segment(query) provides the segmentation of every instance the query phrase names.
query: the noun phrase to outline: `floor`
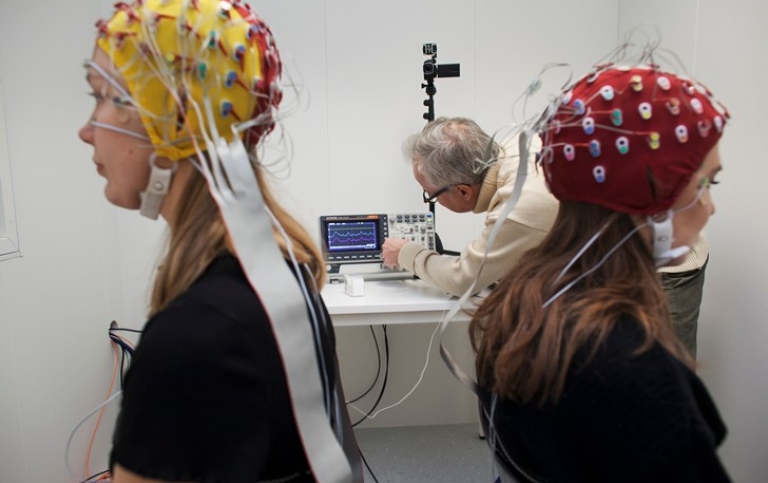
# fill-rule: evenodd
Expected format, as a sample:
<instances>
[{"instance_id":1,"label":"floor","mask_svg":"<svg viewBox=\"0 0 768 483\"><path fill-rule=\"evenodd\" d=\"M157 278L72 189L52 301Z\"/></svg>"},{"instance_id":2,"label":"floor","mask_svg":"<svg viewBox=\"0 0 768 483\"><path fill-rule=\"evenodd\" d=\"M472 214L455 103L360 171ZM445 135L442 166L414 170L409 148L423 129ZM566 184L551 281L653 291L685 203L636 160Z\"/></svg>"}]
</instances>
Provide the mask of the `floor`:
<instances>
[{"instance_id":1,"label":"floor","mask_svg":"<svg viewBox=\"0 0 768 483\"><path fill-rule=\"evenodd\" d=\"M485 441L479 437L477 424L361 429L355 430L360 448L376 479L366 471L366 482L393 483L419 483L423 482L474 483L493 482L490 454Z\"/></svg>"}]
</instances>

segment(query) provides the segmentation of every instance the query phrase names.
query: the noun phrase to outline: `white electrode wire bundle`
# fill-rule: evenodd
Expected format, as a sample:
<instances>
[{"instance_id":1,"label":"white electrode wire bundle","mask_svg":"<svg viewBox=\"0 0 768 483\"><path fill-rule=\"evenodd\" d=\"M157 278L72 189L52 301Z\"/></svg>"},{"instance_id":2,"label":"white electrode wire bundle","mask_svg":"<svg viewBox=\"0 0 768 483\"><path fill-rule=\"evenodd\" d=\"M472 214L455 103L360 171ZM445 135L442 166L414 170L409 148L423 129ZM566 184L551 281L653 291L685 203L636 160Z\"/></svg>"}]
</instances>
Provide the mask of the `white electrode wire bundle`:
<instances>
[{"instance_id":1,"label":"white electrode wire bundle","mask_svg":"<svg viewBox=\"0 0 768 483\"><path fill-rule=\"evenodd\" d=\"M515 208L522 193L523 186L527 178L530 160L530 150L533 137L537 135L543 124L547 119L547 114L554 112L552 105L545 111L545 115L533 117L528 117L527 108L527 101L540 90L544 75L555 69L566 68L569 74L563 88L570 83L574 73L569 64L559 63L551 63L544 66L539 73L513 104L512 111L513 124L507 128L509 132L502 138L518 137L518 167L512 191L496 221L486 241L484 252L475 279L453 306L440 324L440 351L442 359L449 370L458 380L476 394L480 395L477 383L461 369L455 361L443 342L445 330L457 313L467 307L467 302L474 292L478 277L483 269L489 252L502 226ZM498 161L494 159L479 160L482 169ZM514 108L522 102L522 120L517 122L518 117ZM507 156L514 156L510 152Z\"/></svg>"},{"instance_id":2,"label":"white electrode wire bundle","mask_svg":"<svg viewBox=\"0 0 768 483\"><path fill-rule=\"evenodd\" d=\"M519 137L519 167L512 192L497 220L494 224L491 232L486 242L484 254L478 269L478 276L482 271L488 253L502 225L506 221L506 217L510 214L516 205L522 192L523 185L527 176L528 164L528 137L526 132L520 132ZM460 368L453 358L443 342L444 334L448 325L459 311L464 309L468 300L474 292L477 278L470 285L470 286L451 308L439 325L440 333L440 351L442 359L452 374L463 384L475 393L479 394L477 383Z\"/></svg>"},{"instance_id":3,"label":"white electrode wire bundle","mask_svg":"<svg viewBox=\"0 0 768 483\"><path fill-rule=\"evenodd\" d=\"M234 142L228 144L220 138L213 151L209 150L211 171L205 161L200 164L221 211L237 255L249 281L261 299L271 322L285 368L296 421L310 464L317 479L322 482L351 482L351 467L329 424L325 409L323 390L318 377L320 373L316 351L307 349L315 346L312 327L307 318L306 302L274 239L271 223L247 154L237 137Z\"/></svg>"},{"instance_id":4,"label":"white electrode wire bundle","mask_svg":"<svg viewBox=\"0 0 768 483\"><path fill-rule=\"evenodd\" d=\"M352 482L351 467L328 421L324 391L317 376L321 373L316 352L306 348L315 347L315 335L307 318L307 301L297 283L293 273L288 269L274 237L271 217L265 205L247 152L234 127L235 139L228 143L216 133L210 99L205 97L205 110L213 136L212 140L206 139L207 158L200 153L197 166L208 182L209 188L220 209L238 258L251 285L259 296L270 319L286 372L288 385L298 429L310 464L317 479L322 482Z\"/></svg>"}]
</instances>

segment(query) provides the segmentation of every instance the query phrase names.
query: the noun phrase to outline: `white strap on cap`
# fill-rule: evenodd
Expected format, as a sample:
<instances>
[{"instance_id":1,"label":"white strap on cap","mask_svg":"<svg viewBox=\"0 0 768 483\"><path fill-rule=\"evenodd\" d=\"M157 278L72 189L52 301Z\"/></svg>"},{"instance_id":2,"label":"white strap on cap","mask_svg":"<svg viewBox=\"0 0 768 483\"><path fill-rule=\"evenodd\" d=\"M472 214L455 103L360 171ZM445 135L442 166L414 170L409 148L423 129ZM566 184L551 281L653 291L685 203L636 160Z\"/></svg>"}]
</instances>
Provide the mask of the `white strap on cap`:
<instances>
[{"instance_id":1,"label":"white strap on cap","mask_svg":"<svg viewBox=\"0 0 768 483\"><path fill-rule=\"evenodd\" d=\"M268 315L284 366L296 424L311 468L317 481L323 483L351 483L353 479L351 466L330 424L326 410L312 328L307 313L307 303L274 238L272 224L247 153L240 139L236 136L232 144L219 137L215 143L208 143L208 154L211 158L209 167L203 160L200 169L208 181L212 195L219 206L240 263L251 285L258 295Z\"/></svg>"},{"instance_id":2,"label":"white strap on cap","mask_svg":"<svg viewBox=\"0 0 768 483\"><path fill-rule=\"evenodd\" d=\"M156 157L155 153L151 153L149 163L151 170L148 184L146 190L141 193L140 215L155 220L158 218L159 212L165 197L168 193L172 177L177 165L174 163L171 168L162 168L155 163Z\"/></svg>"},{"instance_id":3,"label":"white strap on cap","mask_svg":"<svg viewBox=\"0 0 768 483\"><path fill-rule=\"evenodd\" d=\"M657 267L665 265L672 260L686 254L691 248L687 246L683 246L672 248L673 236L673 224L674 210L669 210L664 220L658 221L649 215L647 220L652 229L653 245L653 257Z\"/></svg>"}]
</instances>

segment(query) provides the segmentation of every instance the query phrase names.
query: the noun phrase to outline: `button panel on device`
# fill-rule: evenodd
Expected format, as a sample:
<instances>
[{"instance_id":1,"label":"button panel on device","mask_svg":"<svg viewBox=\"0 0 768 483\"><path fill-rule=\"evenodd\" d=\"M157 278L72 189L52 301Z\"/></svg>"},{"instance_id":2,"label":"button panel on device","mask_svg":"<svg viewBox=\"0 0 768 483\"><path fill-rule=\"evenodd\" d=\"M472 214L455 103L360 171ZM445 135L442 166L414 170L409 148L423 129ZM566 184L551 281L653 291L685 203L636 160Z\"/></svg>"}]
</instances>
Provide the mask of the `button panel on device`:
<instances>
[{"instance_id":1,"label":"button panel on device","mask_svg":"<svg viewBox=\"0 0 768 483\"><path fill-rule=\"evenodd\" d=\"M426 247L431 250L435 250L435 238L434 217L432 213L418 213L414 214L392 214L388 215L388 225L389 237L394 238L399 238L414 242Z\"/></svg>"}]
</instances>

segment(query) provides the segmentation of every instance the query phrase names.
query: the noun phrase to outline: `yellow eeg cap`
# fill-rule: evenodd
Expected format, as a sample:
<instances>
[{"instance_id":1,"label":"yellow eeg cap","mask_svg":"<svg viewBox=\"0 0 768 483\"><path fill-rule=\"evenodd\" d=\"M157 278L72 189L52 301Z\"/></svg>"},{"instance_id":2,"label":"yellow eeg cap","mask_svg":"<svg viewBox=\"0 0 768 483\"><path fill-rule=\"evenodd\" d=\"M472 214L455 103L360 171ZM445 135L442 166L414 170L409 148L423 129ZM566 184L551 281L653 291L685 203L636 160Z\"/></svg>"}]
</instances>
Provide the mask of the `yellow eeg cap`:
<instances>
[{"instance_id":1,"label":"yellow eeg cap","mask_svg":"<svg viewBox=\"0 0 768 483\"><path fill-rule=\"evenodd\" d=\"M108 55L126 83L157 154L172 160L184 159L195 154L194 137L204 151L202 132L211 133L212 126L208 124L204 99L209 98L218 134L231 142L233 137L231 126L253 119L260 120L247 131L253 144L274 126L272 112L279 104L282 94L277 82L281 72L280 58L269 28L249 6L239 1L199 0L138 0L132 4L117 2L112 19L98 22L99 35L96 44Z\"/></svg>"}]
</instances>

